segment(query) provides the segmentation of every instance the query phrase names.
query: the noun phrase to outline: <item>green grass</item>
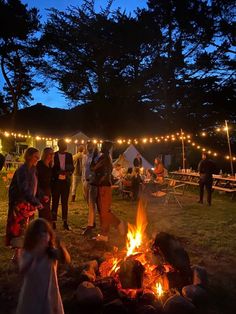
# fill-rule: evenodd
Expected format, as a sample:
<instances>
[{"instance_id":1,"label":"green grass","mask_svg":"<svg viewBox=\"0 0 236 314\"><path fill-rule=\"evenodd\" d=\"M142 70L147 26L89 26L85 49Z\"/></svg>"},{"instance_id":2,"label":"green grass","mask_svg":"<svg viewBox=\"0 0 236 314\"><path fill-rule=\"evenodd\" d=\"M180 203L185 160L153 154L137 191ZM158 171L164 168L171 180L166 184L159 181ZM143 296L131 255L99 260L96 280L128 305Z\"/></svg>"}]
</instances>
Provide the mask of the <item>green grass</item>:
<instances>
[{"instance_id":1,"label":"green grass","mask_svg":"<svg viewBox=\"0 0 236 314\"><path fill-rule=\"evenodd\" d=\"M236 203L231 200L229 195L219 195L214 192L213 199L213 205L210 207L196 203L198 196L195 190L187 192L181 199L184 208L180 208L173 203L165 206L162 201L152 198L148 200L147 207L147 212L149 223L147 230L149 237L155 236L156 233L162 231L168 232L178 237L189 254L192 264L198 264L206 267L208 272L210 281L209 288L210 299L209 304L204 311L200 310L199 314L234 314L236 289L236 243L235 239L236 231ZM60 220L58 223L58 234L64 241L71 254L73 266L77 267L80 262L89 260L95 257L101 256L105 253L103 249L94 247L92 243L81 236L81 227L87 224L87 209L80 192L78 201L70 205L69 220L74 232L69 233L62 231ZM10 249L5 247L3 242L4 238L7 208L5 191L0 201L0 234L1 238L0 247L1 252L0 259L0 299L1 309L3 303L4 314L11 313L16 304L20 285L19 277L9 262L10 257L12 253ZM113 197L113 202L112 209L118 216L127 221L133 223L135 219L137 204L126 200L122 200L120 196L115 194ZM62 294L67 310L68 303L76 285L69 285L65 278L60 279ZM112 229L110 244L108 249L112 249L112 246L118 246L121 250L125 244L124 239L118 237L116 231ZM69 310L65 313L71 313Z\"/></svg>"}]
</instances>

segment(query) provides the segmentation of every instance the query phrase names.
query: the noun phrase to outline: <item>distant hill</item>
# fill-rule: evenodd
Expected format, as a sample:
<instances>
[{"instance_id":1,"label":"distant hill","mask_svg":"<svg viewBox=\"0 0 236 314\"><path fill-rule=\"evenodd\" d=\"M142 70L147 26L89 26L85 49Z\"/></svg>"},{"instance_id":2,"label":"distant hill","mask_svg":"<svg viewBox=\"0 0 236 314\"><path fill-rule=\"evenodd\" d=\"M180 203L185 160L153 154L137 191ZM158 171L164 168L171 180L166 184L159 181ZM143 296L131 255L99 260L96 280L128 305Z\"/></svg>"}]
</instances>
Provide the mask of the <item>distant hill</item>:
<instances>
[{"instance_id":1,"label":"distant hill","mask_svg":"<svg viewBox=\"0 0 236 314\"><path fill-rule=\"evenodd\" d=\"M160 120L155 113L151 113L150 111L139 106L137 110L117 108L99 108L93 104L89 104L75 107L71 109L61 109L48 107L42 104L37 104L18 111L14 123L14 128L11 123L12 118L10 114L6 115L0 116L0 129L13 129L17 131L26 132L30 131L31 134L54 135L58 136L63 135L70 135L79 131L81 131L90 136L101 136L107 138L111 138L119 136L141 136L146 134L152 134L156 127L158 120Z\"/></svg>"}]
</instances>

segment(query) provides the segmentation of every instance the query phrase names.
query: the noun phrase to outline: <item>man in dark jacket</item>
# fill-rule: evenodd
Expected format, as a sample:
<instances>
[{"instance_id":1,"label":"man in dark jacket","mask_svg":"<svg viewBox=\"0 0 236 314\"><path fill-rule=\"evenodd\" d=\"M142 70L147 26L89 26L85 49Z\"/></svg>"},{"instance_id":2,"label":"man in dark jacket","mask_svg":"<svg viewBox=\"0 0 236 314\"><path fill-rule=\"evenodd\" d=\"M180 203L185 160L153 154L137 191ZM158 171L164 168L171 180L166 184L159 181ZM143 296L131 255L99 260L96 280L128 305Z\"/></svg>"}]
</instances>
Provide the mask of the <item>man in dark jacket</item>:
<instances>
[{"instance_id":1,"label":"man in dark jacket","mask_svg":"<svg viewBox=\"0 0 236 314\"><path fill-rule=\"evenodd\" d=\"M203 204L204 188L205 186L207 193L207 202L210 207L211 205L211 201L213 177L212 175L217 172L215 163L212 160L208 159L208 157L206 153L202 153L202 160L199 162L198 169L200 176L199 184L200 192L200 198L199 203Z\"/></svg>"},{"instance_id":2,"label":"man in dark jacket","mask_svg":"<svg viewBox=\"0 0 236 314\"><path fill-rule=\"evenodd\" d=\"M61 197L62 211L62 218L65 231L66 230L71 230L69 226L67 221L68 215L68 201L70 189L71 180L71 176L74 170L74 166L73 161L72 154L66 152L67 148L67 144L64 139L60 139L58 142L59 151L56 152L54 156L54 165L52 171L52 212L53 228L56 229L57 213L58 211L59 201Z\"/></svg>"}]
</instances>

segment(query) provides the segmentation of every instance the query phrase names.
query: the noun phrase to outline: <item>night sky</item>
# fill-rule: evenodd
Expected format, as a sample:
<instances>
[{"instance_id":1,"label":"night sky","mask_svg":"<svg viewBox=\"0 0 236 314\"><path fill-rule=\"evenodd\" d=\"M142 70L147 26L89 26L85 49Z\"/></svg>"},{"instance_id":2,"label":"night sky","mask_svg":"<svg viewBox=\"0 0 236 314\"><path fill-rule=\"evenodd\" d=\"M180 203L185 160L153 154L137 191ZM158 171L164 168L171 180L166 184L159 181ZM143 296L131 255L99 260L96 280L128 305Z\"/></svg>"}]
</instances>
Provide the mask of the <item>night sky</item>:
<instances>
[{"instance_id":1,"label":"night sky","mask_svg":"<svg viewBox=\"0 0 236 314\"><path fill-rule=\"evenodd\" d=\"M42 18L42 22L46 21L48 12L47 13L47 9L53 7L60 10L65 10L69 5L76 6L81 5L82 1L83 0L29 0L22 0L22 3L27 4L29 8L32 7L36 7L40 10L40 14ZM57 90L56 86L52 84L52 85L47 93L43 93L37 90L32 92L34 99L32 105L36 103L42 103L45 105L52 107L68 108L68 102L61 93ZM132 12L134 10L138 7L146 7L146 0L114 0L113 8L120 7L128 12ZM96 0L96 7L99 11L99 8L104 6L107 2L106 0ZM0 85L2 88L2 80L0 76Z\"/></svg>"}]
</instances>

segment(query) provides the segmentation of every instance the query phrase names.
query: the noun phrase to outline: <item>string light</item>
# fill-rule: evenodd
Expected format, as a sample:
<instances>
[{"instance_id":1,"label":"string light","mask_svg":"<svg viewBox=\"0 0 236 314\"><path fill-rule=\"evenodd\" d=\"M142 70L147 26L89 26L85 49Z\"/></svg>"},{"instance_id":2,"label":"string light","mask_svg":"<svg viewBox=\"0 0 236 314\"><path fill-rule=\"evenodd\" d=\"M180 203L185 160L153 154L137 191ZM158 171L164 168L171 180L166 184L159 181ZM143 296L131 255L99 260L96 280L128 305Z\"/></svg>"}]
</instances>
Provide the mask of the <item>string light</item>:
<instances>
[{"instance_id":1,"label":"string light","mask_svg":"<svg viewBox=\"0 0 236 314\"><path fill-rule=\"evenodd\" d=\"M230 129L229 125L228 127L224 126L219 126L221 127L217 127L212 130L208 131L205 130L199 134L204 137L206 137L207 135L211 136L215 134L213 133L217 133L218 134L222 132L223 133L228 132L226 131L230 130Z\"/></svg>"},{"instance_id":2,"label":"string light","mask_svg":"<svg viewBox=\"0 0 236 314\"><path fill-rule=\"evenodd\" d=\"M180 140L178 141L186 140L187 143L191 144L191 146L199 150L206 152L210 155L217 157L219 154L211 150L201 146L191 139L191 135L186 133L182 131L180 134L180 132L164 135L153 137L145 137L140 139L136 138L132 139L131 138L127 139L117 138L116 143L120 145L126 144L130 145L132 143L136 144L141 143L145 144L152 143L166 143L170 140L174 142L175 141ZM29 138L33 138L37 141L45 140L48 141L58 141L58 138L47 137L43 137L39 135L33 136L29 134L25 134L12 132L8 131L0 131L5 137L10 137L10 136L28 139ZM71 138L65 138L66 143L83 144L86 142L84 139L80 140ZM91 140L94 144L103 143L103 140L95 139ZM216 131L218 132L226 130L225 126L224 128L217 128ZM205 132L201 132L202 136L206 136L208 134L204 131ZM224 157L227 159L230 159L229 155ZM236 161L236 157L232 157L232 160Z\"/></svg>"}]
</instances>

